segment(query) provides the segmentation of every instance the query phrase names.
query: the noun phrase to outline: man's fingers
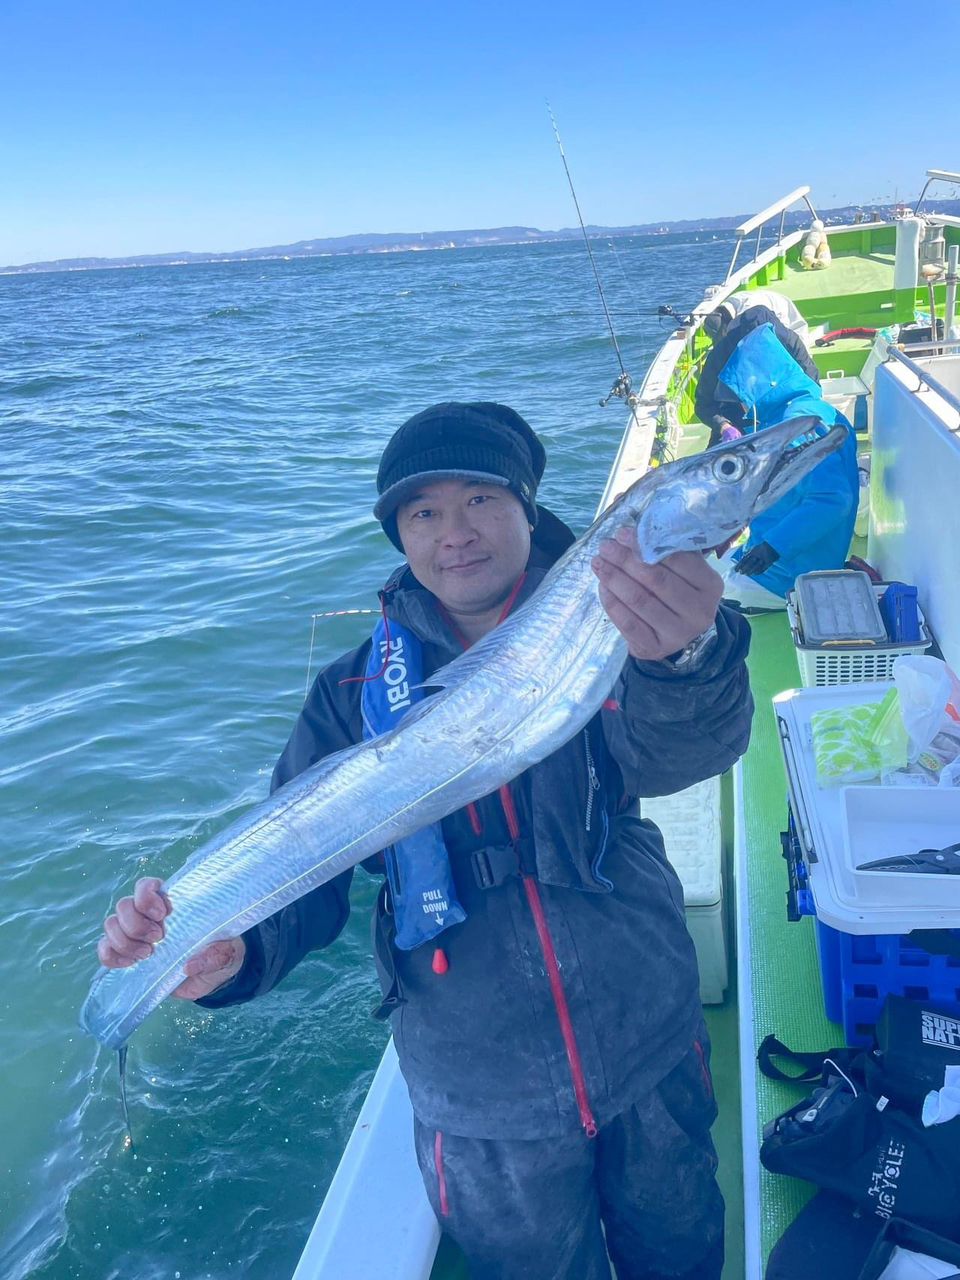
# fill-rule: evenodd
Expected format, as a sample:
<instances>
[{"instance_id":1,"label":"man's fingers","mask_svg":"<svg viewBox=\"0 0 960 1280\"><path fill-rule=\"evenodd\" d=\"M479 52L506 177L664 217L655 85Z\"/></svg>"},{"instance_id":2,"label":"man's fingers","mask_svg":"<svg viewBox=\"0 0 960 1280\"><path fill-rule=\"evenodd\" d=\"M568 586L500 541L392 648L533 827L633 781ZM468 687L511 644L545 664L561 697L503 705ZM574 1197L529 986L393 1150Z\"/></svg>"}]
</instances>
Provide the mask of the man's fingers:
<instances>
[{"instance_id":1,"label":"man's fingers","mask_svg":"<svg viewBox=\"0 0 960 1280\"><path fill-rule=\"evenodd\" d=\"M108 968L117 968L128 967L136 962L136 957L119 954L111 945L105 936L98 941L97 952L101 964Z\"/></svg>"},{"instance_id":2,"label":"man's fingers","mask_svg":"<svg viewBox=\"0 0 960 1280\"><path fill-rule=\"evenodd\" d=\"M612 582L614 572L619 571L657 597L675 613L684 618L705 618L704 627L712 621L723 592L723 580L698 552L679 552L667 557L656 565L647 565L640 559L632 545L617 539L602 543L594 565L603 580ZM622 585L616 589L622 599L630 598Z\"/></svg>"},{"instance_id":3,"label":"man's fingers","mask_svg":"<svg viewBox=\"0 0 960 1280\"><path fill-rule=\"evenodd\" d=\"M127 897L119 900L116 906L115 917L123 931L129 938L144 942L153 943L160 941L164 934L163 926L137 909L132 898Z\"/></svg>"},{"instance_id":4,"label":"man's fingers","mask_svg":"<svg viewBox=\"0 0 960 1280\"><path fill-rule=\"evenodd\" d=\"M210 993L211 984L208 978L202 977L198 978L188 978L175 989L171 994L174 998L190 1000L196 1000Z\"/></svg>"},{"instance_id":5,"label":"man's fingers","mask_svg":"<svg viewBox=\"0 0 960 1280\"><path fill-rule=\"evenodd\" d=\"M242 939L238 938L214 943L185 964L185 979L172 993L175 997L194 1000L210 994L230 980L241 969L245 953L245 945Z\"/></svg>"},{"instance_id":6,"label":"man's fingers","mask_svg":"<svg viewBox=\"0 0 960 1280\"><path fill-rule=\"evenodd\" d=\"M626 541L619 536L615 539L605 540L600 546L597 559L601 568L615 569L627 575L656 595L670 594L678 583L687 583L687 579L677 573L669 562L673 557L669 557L655 564L648 564L641 560L632 541ZM677 553L683 555L690 553Z\"/></svg>"},{"instance_id":7,"label":"man's fingers","mask_svg":"<svg viewBox=\"0 0 960 1280\"><path fill-rule=\"evenodd\" d=\"M232 939L213 943L188 961L184 967L184 972L187 977L195 977L216 972L229 968L238 962L239 939Z\"/></svg>"},{"instance_id":8,"label":"man's fingers","mask_svg":"<svg viewBox=\"0 0 960 1280\"><path fill-rule=\"evenodd\" d=\"M659 636L672 633L676 630L685 628L680 612L626 573L606 566L601 572L601 584L606 593L624 607L639 621L644 623ZM607 602L601 598L605 608Z\"/></svg>"},{"instance_id":9,"label":"man's fingers","mask_svg":"<svg viewBox=\"0 0 960 1280\"><path fill-rule=\"evenodd\" d=\"M714 620L723 589L723 581L696 551L677 553L654 565L647 565L639 558L629 529L619 530L616 538L602 543L592 565L600 581L600 600L608 615L626 639L630 654L639 659L660 659L681 650L692 638L706 630Z\"/></svg>"},{"instance_id":10,"label":"man's fingers","mask_svg":"<svg viewBox=\"0 0 960 1280\"><path fill-rule=\"evenodd\" d=\"M602 585L599 594L604 610L614 624L627 640L630 652L637 656L642 656L654 659L672 651L665 647L659 635L648 622L636 615L630 607L626 605Z\"/></svg>"},{"instance_id":11,"label":"man's fingers","mask_svg":"<svg viewBox=\"0 0 960 1280\"><path fill-rule=\"evenodd\" d=\"M710 589L715 586L714 579L722 581L705 559L701 552L675 552L653 565L646 564L637 553L632 530L619 530L615 538L603 541L599 550L600 557L634 574L656 593L658 589L669 589L669 585L676 576L696 588Z\"/></svg>"},{"instance_id":12,"label":"man's fingers","mask_svg":"<svg viewBox=\"0 0 960 1280\"><path fill-rule=\"evenodd\" d=\"M646 566L638 560L628 559L622 563L606 556L600 556L595 566L602 583L623 602L642 615L658 632L664 626L671 627L702 608L701 593L666 565Z\"/></svg>"},{"instance_id":13,"label":"man's fingers","mask_svg":"<svg viewBox=\"0 0 960 1280\"><path fill-rule=\"evenodd\" d=\"M136 909L142 914L159 923L169 914L172 908L169 898L162 891L163 880L155 877L146 877L139 880L135 887L132 902Z\"/></svg>"},{"instance_id":14,"label":"man's fingers","mask_svg":"<svg viewBox=\"0 0 960 1280\"><path fill-rule=\"evenodd\" d=\"M104 924L104 934L109 945L118 956L125 959L126 963L131 963L137 960L148 958L152 951L152 947L149 943L133 938L125 932L116 916L109 916Z\"/></svg>"},{"instance_id":15,"label":"man's fingers","mask_svg":"<svg viewBox=\"0 0 960 1280\"><path fill-rule=\"evenodd\" d=\"M719 598L722 593L722 579L700 552L678 552L666 557L661 563L693 587L705 590L717 590Z\"/></svg>"}]
</instances>

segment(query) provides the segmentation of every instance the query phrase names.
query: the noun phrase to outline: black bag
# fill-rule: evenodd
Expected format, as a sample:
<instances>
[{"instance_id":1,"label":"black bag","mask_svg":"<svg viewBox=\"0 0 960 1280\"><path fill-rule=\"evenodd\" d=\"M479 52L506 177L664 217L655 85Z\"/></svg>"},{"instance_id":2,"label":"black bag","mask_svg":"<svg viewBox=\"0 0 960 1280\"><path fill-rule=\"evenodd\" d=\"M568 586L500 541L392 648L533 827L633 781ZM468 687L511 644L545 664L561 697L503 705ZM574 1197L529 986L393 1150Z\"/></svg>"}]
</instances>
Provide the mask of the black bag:
<instances>
[{"instance_id":1,"label":"black bag","mask_svg":"<svg viewBox=\"0 0 960 1280\"><path fill-rule=\"evenodd\" d=\"M862 1086L877 1099L885 1097L900 1107L918 1115L926 1093L943 1088L946 1065L960 1065L960 1020L956 1016L903 997L891 995L886 998L875 1032L875 1047L871 1050L839 1048L810 1053L793 1052L772 1035L763 1040L757 1054L759 1069L769 1078L793 1083L826 1084L831 1077L846 1074L858 1089ZM787 1071L777 1065L776 1059L790 1064L795 1070Z\"/></svg>"},{"instance_id":2,"label":"black bag","mask_svg":"<svg viewBox=\"0 0 960 1280\"><path fill-rule=\"evenodd\" d=\"M945 1067L960 1064L960 1020L954 1015L930 1008L923 1003L895 996L887 996L876 1030L877 1049L880 1071L869 1086L876 1094L877 1088L899 1104L920 1108L927 1093L944 1087Z\"/></svg>"},{"instance_id":3,"label":"black bag","mask_svg":"<svg viewBox=\"0 0 960 1280\"><path fill-rule=\"evenodd\" d=\"M932 343L932 330L929 324L925 325L915 323L908 325L902 325L899 331L897 342L901 345ZM936 326L937 339L943 339L944 333L944 321L937 317Z\"/></svg>"},{"instance_id":4,"label":"black bag","mask_svg":"<svg viewBox=\"0 0 960 1280\"><path fill-rule=\"evenodd\" d=\"M766 1126L760 1155L762 1164L770 1171L801 1178L840 1194L864 1212L885 1220L895 1215L954 1240L960 1240L960 1118L924 1129L918 1117L872 1095L849 1076L838 1077Z\"/></svg>"}]
</instances>

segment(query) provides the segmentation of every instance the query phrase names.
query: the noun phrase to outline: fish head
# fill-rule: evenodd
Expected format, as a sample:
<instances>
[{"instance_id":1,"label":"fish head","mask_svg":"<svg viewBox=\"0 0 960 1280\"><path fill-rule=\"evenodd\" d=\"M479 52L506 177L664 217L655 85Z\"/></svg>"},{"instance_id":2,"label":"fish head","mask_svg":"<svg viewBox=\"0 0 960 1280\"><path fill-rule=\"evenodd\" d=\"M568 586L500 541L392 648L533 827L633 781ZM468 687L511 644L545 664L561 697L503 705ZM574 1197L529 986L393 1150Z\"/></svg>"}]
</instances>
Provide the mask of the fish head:
<instances>
[{"instance_id":1,"label":"fish head","mask_svg":"<svg viewBox=\"0 0 960 1280\"><path fill-rule=\"evenodd\" d=\"M650 564L678 551L706 551L722 545L747 526L755 516L774 504L826 457L843 446L849 430L840 423L829 428L817 417L807 416L791 419L730 443L720 444L698 454L662 465L652 486L644 494L642 481L636 488L634 511L639 556ZM624 501L629 511L631 495L628 491Z\"/></svg>"}]
</instances>

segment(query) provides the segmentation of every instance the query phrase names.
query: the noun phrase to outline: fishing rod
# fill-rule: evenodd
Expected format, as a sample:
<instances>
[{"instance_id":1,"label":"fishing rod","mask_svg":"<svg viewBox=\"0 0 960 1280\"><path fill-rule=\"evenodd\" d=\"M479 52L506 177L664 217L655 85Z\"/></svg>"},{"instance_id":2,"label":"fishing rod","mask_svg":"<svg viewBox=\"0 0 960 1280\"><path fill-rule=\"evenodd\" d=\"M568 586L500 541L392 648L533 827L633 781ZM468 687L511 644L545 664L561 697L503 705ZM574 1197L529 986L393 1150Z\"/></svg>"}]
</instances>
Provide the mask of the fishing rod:
<instances>
[{"instance_id":1,"label":"fishing rod","mask_svg":"<svg viewBox=\"0 0 960 1280\"><path fill-rule=\"evenodd\" d=\"M598 402L603 408L614 398L622 399L632 409L638 401L632 390L632 379L625 367L621 351L604 293L597 265L589 239L556 121L549 102L546 104L554 132L589 259L594 275L600 299L612 342L620 369L620 373L607 395Z\"/></svg>"}]
</instances>

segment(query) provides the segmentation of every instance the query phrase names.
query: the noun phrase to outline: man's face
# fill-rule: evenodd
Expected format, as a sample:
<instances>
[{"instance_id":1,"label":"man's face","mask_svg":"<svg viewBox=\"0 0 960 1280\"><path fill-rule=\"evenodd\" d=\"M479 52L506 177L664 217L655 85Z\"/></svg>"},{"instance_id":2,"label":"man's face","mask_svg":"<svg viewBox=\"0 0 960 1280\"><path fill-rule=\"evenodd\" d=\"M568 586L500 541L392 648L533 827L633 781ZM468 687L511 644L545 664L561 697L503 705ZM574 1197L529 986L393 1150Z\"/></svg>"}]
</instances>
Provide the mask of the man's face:
<instances>
[{"instance_id":1,"label":"man's face","mask_svg":"<svg viewBox=\"0 0 960 1280\"><path fill-rule=\"evenodd\" d=\"M530 552L530 527L522 503L509 488L480 482L451 479L426 484L397 510L397 526L407 559L417 579L453 612L481 613L503 602L525 567Z\"/></svg>"}]
</instances>

